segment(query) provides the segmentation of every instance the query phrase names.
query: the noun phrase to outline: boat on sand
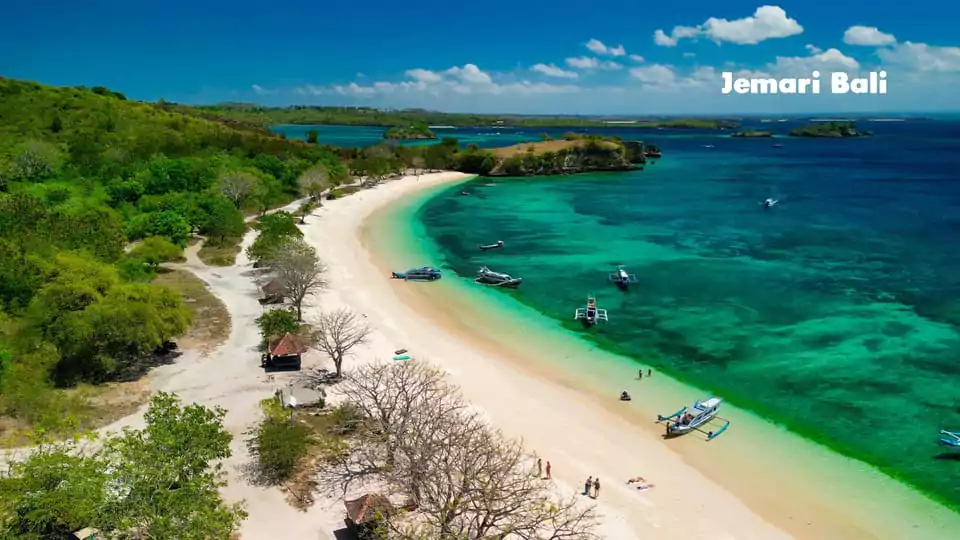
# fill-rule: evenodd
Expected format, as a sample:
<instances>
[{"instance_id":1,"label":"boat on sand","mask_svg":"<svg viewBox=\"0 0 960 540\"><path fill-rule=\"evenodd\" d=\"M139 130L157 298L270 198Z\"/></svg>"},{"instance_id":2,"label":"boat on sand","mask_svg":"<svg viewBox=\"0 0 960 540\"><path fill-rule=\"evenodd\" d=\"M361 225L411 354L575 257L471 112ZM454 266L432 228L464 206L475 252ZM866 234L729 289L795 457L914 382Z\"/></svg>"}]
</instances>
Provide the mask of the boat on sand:
<instances>
[{"instance_id":1,"label":"boat on sand","mask_svg":"<svg viewBox=\"0 0 960 540\"><path fill-rule=\"evenodd\" d=\"M666 437L679 436L694 431L698 431L707 435L707 440L711 440L719 436L728 428L730 421L717 417L722 400L718 397L711 397L705 400L697 401L690 407L684 407L667 416L658 415L657 422L666 422ZM708 424L715 419L725 422L715 431L706 429Z\"/></svg>"},{"instance_id":2,"label":"boat on sand","mask_svg":"<svg viewBox=\"0 0 960 540\"><path fill-rule=\"evenodd\" d=\"M516 288L523 280L523 278L515 278L508 274L491 271L487 266L482 266L478 272L475 282L481 284L494 286Z\"/></svg>"}]
</instances>

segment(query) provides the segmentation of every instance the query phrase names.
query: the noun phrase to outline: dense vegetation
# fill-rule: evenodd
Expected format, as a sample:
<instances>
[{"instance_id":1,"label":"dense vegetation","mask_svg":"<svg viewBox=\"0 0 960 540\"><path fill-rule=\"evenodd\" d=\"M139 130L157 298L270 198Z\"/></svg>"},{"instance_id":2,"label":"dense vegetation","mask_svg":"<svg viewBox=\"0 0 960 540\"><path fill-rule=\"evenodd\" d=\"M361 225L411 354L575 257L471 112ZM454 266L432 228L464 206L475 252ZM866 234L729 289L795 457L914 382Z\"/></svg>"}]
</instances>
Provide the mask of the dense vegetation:
<instances>
[{"instance_id":1,"label":"dense vegetation","mask_svg":"<svg viewBox=\"0 0 960 540\"><path fill-rule=\"evenodd\" d=\"M772 132L768 130L746 130L742 131L736 132L730 136L737 138L769 138L773 136Z\"/></svg>"},{"instance_id":2,"label":"dense vegetation","mask_svg":"<svg viewBox=\"0 0 960 540\"><path fill-rule=\"evenodd\" d=\"M872 134L867 131L859 131L854 122L816 122L791 130L789 135L795 137L837 138L853 138L870 136Z\"/></svg>"},{"instance_id":3,"label":"dense vegetation","mask_svg":"<svg viewBox=\"0 0 960 540\"><path fill-rule=\"evenodd\" d=\"M437 139L436 134L428 128L427 124L421 122L409 127L394 127L387 129L384 133L384 138L392 140L429 139Z\"/></svg>"},{"instance_id":4,"label":"dense vegetation","mask_svg":"<svg viewBox=\"0 0 960 540\"><path fill-rule=\"evenodd\" d=\"M305 171L323 167L331 183L347 176L336 155L321 147L172 112L164 106L127 101L123 95L105 89L58 88L0 78L0 414L35 423L42 421L60 422L70 417L69 403L51 390L135 376L153 360L152 352L165 341L184 332L191 316L175 292L149 283L160 262L176 258L192 232L206 236L209 243L235 243L244 230L244 212L258 212L293 199L300 193L299 178ZM144 243L126 253L129 242L140 240Z\"/></svg>"},{"instance_id":5,"label":"dense vegetation","mask_svg":"<svg viewBox=\"0 0 960 540\"><path fill-rule=\"evenodd\" d=\"M253 104L234 103L197 107L181 107L182 111L213 118L223 118L231 121L260 126L289 124L387 126L406 127L419 124L436 126L473 127L501 125L523 127L600 127L613 125L624 128L650 128L665 127L683 129L720 129L735 128L739 126L737 122L720 119L699 119L689 118L622 120L599 117L569 116L490 115L447 113L418 109L396 110L384 110L362 107L320 107L314 106L264 107Z\"/></svg>"}]
</instances>

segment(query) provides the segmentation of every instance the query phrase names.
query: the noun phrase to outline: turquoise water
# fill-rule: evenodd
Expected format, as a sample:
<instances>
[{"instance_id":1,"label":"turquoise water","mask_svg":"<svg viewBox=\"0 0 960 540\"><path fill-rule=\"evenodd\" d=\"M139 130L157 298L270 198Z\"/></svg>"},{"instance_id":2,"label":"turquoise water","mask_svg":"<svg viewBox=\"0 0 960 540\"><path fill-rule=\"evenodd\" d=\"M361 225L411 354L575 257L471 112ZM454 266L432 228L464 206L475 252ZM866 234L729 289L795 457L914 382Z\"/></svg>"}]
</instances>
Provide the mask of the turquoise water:
<instances>
[{"instance_id":1,"label":"turquoise water","mask_svg":"<svg viewBox=\"0 0 960 540\"><path fill-rule=\"evenodd\" d=\"M960 184L955 181L960 165L960 124L940 122L892 125L870 140L787 140L785 148L772 149L769 142L690 135L657 139L667 157L643 171L537 179L477 180L466 185L471 196L460 196L461 187L444 190L419 212L426 232L441 249L442 263L462 276L471 276L480 265L526 278L519 291L503 291L606 349L648 363L694 385L715 389L729 400L913 484L956 508L960 507L960 459L936 443L940 428L960 429L960 254L956 241L960 223ZM610 321L587 331L572 320L573 312L591 292L609 312ZM605 277L618 264L624 264L641 279L631 291L619 292ZM480 253L477 244L504 240L506 248ZM781 199L780 206L765 212L757 203L768 196Z\"/></svg>"}]
</instances>

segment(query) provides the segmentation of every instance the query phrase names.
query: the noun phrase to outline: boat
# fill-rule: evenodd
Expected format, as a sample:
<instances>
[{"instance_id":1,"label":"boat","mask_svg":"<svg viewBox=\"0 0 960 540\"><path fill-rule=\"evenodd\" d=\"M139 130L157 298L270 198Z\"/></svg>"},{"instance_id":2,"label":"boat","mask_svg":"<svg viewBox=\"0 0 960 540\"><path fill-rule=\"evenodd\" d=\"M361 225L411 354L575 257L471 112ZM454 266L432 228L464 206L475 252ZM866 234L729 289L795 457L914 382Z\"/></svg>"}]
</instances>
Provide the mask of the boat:
<instances>
[{"instance_id":1,"label":"boat","mask_svg":"<svg viewBox=\"0 0 960 540\"><path fill-rule=\"evenodd\" d=\"M494 286L515 288L521 284L524 278L514 278L508 274L491 271L487 266L482 266L478 272L475 282L482 284Z\"/></svg>"},{"instance_id":2,"label":"boat","mask_svg":"<svg viewBox=\"0 0 960 540\"><path fill-rule=\"evenodd\" d=\"M940 443L949 446L956 448L960 448L960 432L952 432L945 430L940 430L940 435L944 436L940 439Z\"/></svg>"},{"instance_id":3,"label":"boat","mask_svg":"<svg viewBox=\"0 0 960 540\"><path fill-rule=\"evenodd\" d=\"M693 431L697 431L707 434L707 441L716 438L728 428L730 421L722 419L717 416L722 399L714 396L702 401L696 401L691 407L684 407L670 415L666 416L658 415L657 422L666 422L666 437L672 437L682 435ZM702 428L715 419L724 421L723 425L715 431L706 431Z\"/></svg>"},{"instance_id":4,"label":"boat","mask_svg":"<svg viewBox=\"0 0 960 540\"><path fill-rule=\"evenodd\" d=\"M497 241L496 243L487 245L479 245L479 249L482 251L486 251L487 250L500 248L504 246L504 242L502 241Z\"/></svg>"},{"instance_id":5,"label":"boat","mask_svg":"<svg viewBox=\"0 0 960 540\"><path fill-rule=\"evenodd\" d=\"M777 205L779 201L777 199L767 198L761 203L760 203L765 209L770 208L771 208Z\"/></svg>"},{"instance_id":6,"label":"boat","mask_svg":"<svg viewBox=\"0 0 960 540\"><path fill-rule=\"evenodd\" d=\"M630 283L634 283L638 282L636 275L628 273L623 265L618 265L617 271L613 273L608 274L608 279L616 284L620 289L627 289Z\"/></svg>"},{"instance_id":7,"label":"boat","mask_svg":"<svg viewBox=\"0 0 960 540\"><path fill-rule=\"evenodd\" d=\"M715 145L709 144L701 146L704 148L715 148Z\"/></svg>"},{"instance_id":8,"label":"boat","mask_svg":"<svg viewBox=\"0 0 960 540\"><path fill-rule=\"evenodd\" d=\"M648 145L644 151L644 156L648 158L658 158L662 157L662 153L658 147L654 145Z\"/></svg>"},{"instance_id":9,"label":"boat","mask_svg":"<svg viewBox=\"0 0 960 540\"><path fill-rule=\"evenodd\" d=\"M577 308L575 312L575 320L582 320L584 324L590 326L595 324L599 321L608 321L607 310L598 308L596 304L596 299L592 296L588 296L586 305L583 307Z\"/></svg>"},{"instance_id":10,"label":"boat","mask_svg":"<svg viewBox=\"0 0 960 540\"><path fill-rule=\"evenodd\" d=\"M776 143L771 146L774 148L782 148L785 146L781 143Z\"/></svg>"},{"instance_id":11,"label":"boat","mask_svg":"<svg viewBox=\"0 0 960 540\"><path fill-rule=\"evenodd\" d=\"M405 272L392 272L392 278L397 279L401 279L409 281L434 281L441 278L442 274L440 270L432 267L411 268Z\"/></svg>"}]
</instances>

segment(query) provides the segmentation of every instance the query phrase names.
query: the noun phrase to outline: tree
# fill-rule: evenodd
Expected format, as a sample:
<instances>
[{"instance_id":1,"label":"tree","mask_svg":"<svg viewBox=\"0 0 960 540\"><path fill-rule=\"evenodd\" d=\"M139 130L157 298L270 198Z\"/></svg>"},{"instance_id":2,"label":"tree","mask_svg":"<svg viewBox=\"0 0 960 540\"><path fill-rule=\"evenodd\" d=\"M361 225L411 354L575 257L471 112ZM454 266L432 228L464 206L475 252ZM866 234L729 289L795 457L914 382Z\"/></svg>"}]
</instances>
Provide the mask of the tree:
<instances>
[{"instance_id":1,"label":"tree","mask_svg":"<svg viewBox=\"0 0 960 540\"><path fill-rule=\"evenodd\" d=\"M414 170L414 174L419 178L419 177L425 168L425 159L421 156L417 155L412 158L411 161Z\"/></svg>"},{"instance_id":2,"label":"tree","mask_svg":"<svg viewBox=\"0 0 960 540\"><path fill-rule=\"evenodd\" d=\"M17 511L0 513L0 536L7 538L65 538L79 528L93 525L109 538L175 538L187 540L228 540L246 514L240 504L226 504L218 490L225 484L222 466L214 463L229 457L231 435L223 427L224 409L210 409L196 404L182 405L176 395L159 393L152 399L145 417L146 428L139 430L126 429L121 435L111 435L86 448L70 444L44 445L21 461L13 461L0 491L0 508Z\"/></svg>"},{"instance_id":3,"label":"tree","mask_svg":"<svg viewBox=\"0 0 960 540\"><path fill-rule=\"evenodd\" d=\"M284 409L277 399L273 398L260 402L264 417L260 424L248 434L253 435L247 442L247 446L256 460L261 478L272 484L278 484L290 479L305 456L313 441L309 427L293 419L292 411Z\"/></svg>"},{"instance_id":4,"label":"tree","mask_svg":"<svg viewBox=\"0 0 960 540\"><path fill-rule=\"evenodd\" d=\"M51 177L58 173L63 163L63 158L59 150L53 145L44 141L30 140L16 147L13 159L14 172L17 179L28 181L38 181Z\"/></svg>"},{"instance_id":5,"label":"tree","mask_svg":"<svg viewBox=\"0 0 960 540\"><path fill-rule=\"evenodd\" d=\"M142 260L155 270L164 262L174 261L182 258L183 250L180 246L175 245L165 238L154 236L143 240L130 251L130 256L136 259Z\"/></svg>"},{"instance_id":6,"label":"tree","mask_svg":"<svg viewBox=\"0 0 960 540\"><path fill-rule=\"evenodd\" d=\"M305 298L314 294L327 286L324 276L327 267L319 260L315 250L301 238L291 237L279 245L273 256L271 265L284 288L284 296L291 299L297 311L297 320L303 320L302 309Z\"/></svg>"},{"instance_id":7,"label":"tree","mask_svg":"<svg viewBox=\"0 0 960 540\"><path fill-rule=\"evenodd\" d=\"M313 144L318 144L318 130L309 130L306 134L306 139L308 143Z\"/></svg>"},{"instance_id":8,"label":"tree","mask_svg":"<svg viewBox=\"0 0 960 540\"><path fill-rule=\"evenodd\" d=\"M320 200L322 195L330 186L329 176L325 167L321 165L317 165L308 169L301 174L298 180L298 187L301 195L309 197L314 200Z\"/></svg>"},{"instance_id":9,"label":"tree","mask_svg":"<svg viewBox=\"0 0 960 540\"><path fill-rule=\"evenodd\" d=\"M312 325L313 331L311 337L312 347L328 356L334 363L338 377L342 376L342 367L344 358L351 353L353 348L366 342L373 329L357 318L356 314L346 309L342 308L331 312L322 312Z\"/></svg>"},{"instance_id":10,"label":"tree","mask_svg":"<svg viewBox=\"0 0 960 540\"><path fill-rule=\"evenodd\" d=\"M272 338L283 335L287 333L298 333L300 329L300 322L295 311L291 309L273 309L265 312L255 320L265 344Z\"/></svg>"},{"instance_id":11,"label":"tree","mask_svg":"<svg viewBox=\"0 0 960 540\"><path fill-rule=\"evenodd\" d=\"M237 209L231 201L217 194L208 201L201 202L201 207L204 212L204 216L199 227L199 232L218 243L223 244L227 238L238 238L244 235L246 228L243 214Z\"/></svg>"},{"instance_id":12,"label":"tree","mask_svg":"<svg viewBox=\"0 0 960 540\"><path fill-rule=\"evenodd\" d=\"M300 217L299 224L305 224L306 216L310 215L313 211L317 209L319 205L314 199L303 201L298 210Z\"/></svg>"},{"instance_id":13,"label":"tree","mask_svg":"<svg viewBox=\"0 0 960 540\"><path fill-rule=\"evenodd\" d=\"M283 199L283 185L275 178L269 175L264 178L260 178L250 197L255 201L259 215L263 216L275 204Z\"/></svg>"},{"instance_id":14,"label":"tree","mask_svg":"<svg viewBox=\"0 0 960 540\"><path fill-rule=\"evenodd\" d=\"M243 205L253 194L259 183L259 179L252 174L244 171L232 171L221 174L217 182L220 193L232 201L237 209L241 209Z\"/></svg>"}]
</instances>

